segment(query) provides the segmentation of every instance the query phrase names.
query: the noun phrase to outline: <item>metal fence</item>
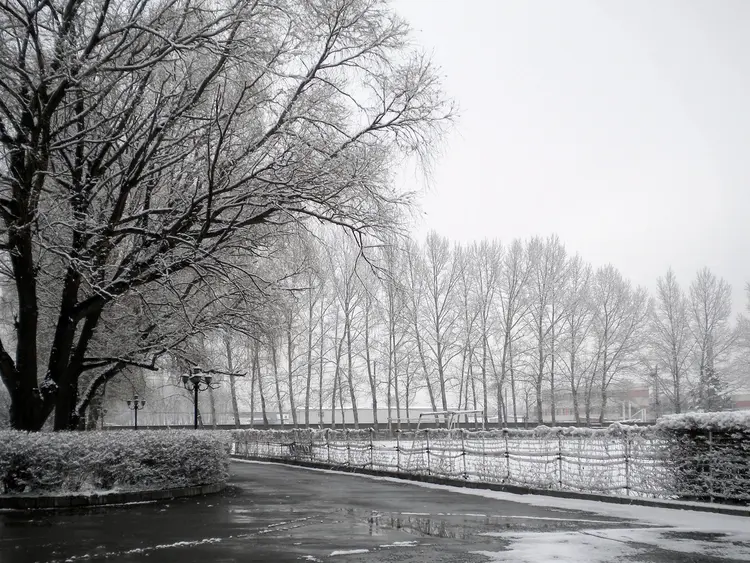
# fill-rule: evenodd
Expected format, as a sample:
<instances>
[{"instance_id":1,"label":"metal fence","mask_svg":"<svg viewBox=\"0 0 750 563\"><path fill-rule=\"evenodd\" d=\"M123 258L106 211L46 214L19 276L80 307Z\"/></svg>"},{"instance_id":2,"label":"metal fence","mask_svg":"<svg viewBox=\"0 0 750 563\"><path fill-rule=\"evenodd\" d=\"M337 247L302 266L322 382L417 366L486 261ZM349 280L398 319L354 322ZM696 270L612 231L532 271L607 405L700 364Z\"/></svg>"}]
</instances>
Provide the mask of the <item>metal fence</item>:
<instances>
[{"instance_id":1,"label":"metal fence","mask_svg":"<svg viewBox=\"0 0 750 563\"><path fill-rule=\"evenodd\" d=\"M538 488L657 498L687 498L712 501L717 500L750 501L749 458L729 460L734 464L719 471L708 466L706 461L719 462L716 452L692 453L692 457L675 459L675 442L672 436L651 428L614 425L608 429L546 428L472 432L465 430L428 430L382 434L372 430L233 430L235 455L255 459L290 460L314 462L400 474L425 475L441 478Z\"/></svg>"}]
</instances>

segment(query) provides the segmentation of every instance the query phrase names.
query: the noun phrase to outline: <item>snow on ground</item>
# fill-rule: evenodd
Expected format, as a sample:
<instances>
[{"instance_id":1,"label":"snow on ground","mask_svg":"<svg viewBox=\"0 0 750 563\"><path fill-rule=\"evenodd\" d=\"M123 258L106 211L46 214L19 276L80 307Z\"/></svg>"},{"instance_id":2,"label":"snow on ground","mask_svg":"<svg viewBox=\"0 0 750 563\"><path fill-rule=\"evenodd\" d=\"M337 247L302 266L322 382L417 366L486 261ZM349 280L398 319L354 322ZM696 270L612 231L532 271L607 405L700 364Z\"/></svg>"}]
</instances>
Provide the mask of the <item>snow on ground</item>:
<instances>
[{"instance_id":1,"label":"snow on ground","mask_svg":"<svg viewBox=\"0 0 750 563\"><path fill-rule=\"evenodd\" d=\"M475 552L489 557L492 563L511 562L545 563L549 561L579 563L604 563L625 557L630 558L646 554L655 549L660 549L697 556L733 559L746 561L750 559L750 546L748 534L707 535L670 528L608 528L567 532L487 533L483 535L501 538L508 541L506 550L498 552Z\"/></svg>"},{"instance_id":2,"label":"snow on ground","mask_svg":"<svg viewBox=\"0 0 750 563\"><path fill-rule=\"evenodd\" d=\"M396 541L390 544L384 544L379 546L380 548L401 547L415 547L419 545L419 542L415 540L408 540L406 541Z\"/></svg>"},{"instance_id":3,"label":"snow on ground","mask_svg":"<svg viewBox=\"0 0 750 563\"><path fill-rule=\"evenodd\" d=\"M624 557L630 557L638 554L638 550L632 546L619 544L590 535L577 532L549 532L545 533L523 533L502 535L511 541L506 551L499 552L481 551L471 552L487 556L492 563L510 562L517 563L545 563L554 561L556 563L608 563Z\"/></svg>"},{"instance_id":4,"label":"snow on ground","mask_svg":"<svg viewBox=\"0 0 750 563\"><path fill-rule=\"evenodd\" d=\"M349 555L356 554L360 554L367 553L370 551L367 549L352 549L350 550L340 550L334 551L329 555L332 556Z\"/></svg>"}]
</instances>

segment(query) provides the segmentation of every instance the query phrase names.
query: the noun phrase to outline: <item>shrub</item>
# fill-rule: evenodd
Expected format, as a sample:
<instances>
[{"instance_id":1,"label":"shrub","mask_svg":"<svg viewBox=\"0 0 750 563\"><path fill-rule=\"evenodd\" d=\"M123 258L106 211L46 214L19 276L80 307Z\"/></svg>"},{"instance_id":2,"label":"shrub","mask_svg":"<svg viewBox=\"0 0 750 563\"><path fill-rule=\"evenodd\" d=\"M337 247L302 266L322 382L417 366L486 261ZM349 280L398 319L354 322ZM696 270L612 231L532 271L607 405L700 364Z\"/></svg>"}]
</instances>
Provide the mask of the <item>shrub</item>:
<instances>
[{"instance_id":1,"label":"shrub","mask_svg":"<svg viewBox=\"0 0 750 563\"><path fill-rule=\"evenodd\" d=\"M721 412L717 413L689 413L667 416L659 420L656 426L664 435L669 453L668 465L674 476L676 490L681 497L699 500L714 500L745 503L750 500L750 412Z\"/></svg>"},{"instance_id":2,"label":"shrub","mask_svg":"<svg viewBox=\"0 0 750 563\"><path fill-rule=\"evenodd\" d=\"M0 431L0 492L12 494L26 493L65 494L80 492L91 492L163 489L225 482L228 477L229 450L226 434L180 430L140 431L29 433L17 431Z\"/></svg>"}]
</instances>

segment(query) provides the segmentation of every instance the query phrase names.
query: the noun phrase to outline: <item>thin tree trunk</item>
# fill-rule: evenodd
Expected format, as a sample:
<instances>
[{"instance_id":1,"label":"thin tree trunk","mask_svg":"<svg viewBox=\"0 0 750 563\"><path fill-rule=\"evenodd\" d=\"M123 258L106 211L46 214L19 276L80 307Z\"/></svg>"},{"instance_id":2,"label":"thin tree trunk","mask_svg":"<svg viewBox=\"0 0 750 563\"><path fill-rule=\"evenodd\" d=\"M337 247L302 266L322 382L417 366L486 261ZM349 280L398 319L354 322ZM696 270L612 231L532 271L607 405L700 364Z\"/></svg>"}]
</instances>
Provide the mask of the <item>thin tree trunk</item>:
<instances>
[{"instance_id":1,"label":"thin tree trunk","mask_svg":"<svg viewBox=\"0 0 750 563\"><path fill-rule=\"evenodd\" d=\"M214 390L212 387L208 387L209 401L210 407L211 421L211 425L212 429L216 429L217 423L216 418L216 406L215 401Z\"/></svg>"},{"instance_id":2,"label":"thin tree trunk","mask_svg":"<svg viewBox=\"0 0 750 563\"><path fill-rule=\"evenodd\" d=\"M229 375L230 392L232 409L235 428L240 428L240 419L239 412L236 389L236 383L233 376ZM227 359L227 366L230 374L234 373L233 359L231 339L227 331L225 332L224 337Z\"/></svg>"},{"instance_id":3,"label":"thin tree trunk","mask_svg":"<svg viewBox=\"0 0 750 563\"><path fill-rule=\"evenodd\" d=\"M294 428L298 427L296 408L294 396L293 365L293 352L292 327L291 313L288 318L286 330L287 334L287 365L288 387L290 407L292 422Z\"/></svg>"},{"instance_id":4,"label":"thin tree trunk","mask_svg":"<svg viewBox=\"0 0 750 563\"><path fill-rule=\"evenodd\" d=\"M355 389L353 378L353 361L351 331L351 319L347 320L345 328L347 344L347 380L349 388L350 398L355 429L359 429L359 423Z\"/></svg>"},{"instance_id":5,"label":"thin tree trunk","mask_svg":"<svg viewBox=\"0 0 750 563\"><path fill-rule=\"evenodd\" d=\"M251 429L254 425L255 411L255 394L256 372L256 366L254 358L251 353L251 357L250 382L250 425Z\"/></svg>"},{"instance_id":6,"label":"thin tree trunk","mask_svg":"<svg viewBox=\"0 0 750 563\"><path fill-rule=\"evenodd\" d=\"M515 380L515 374L513 364L512 344L508 341L508 354L509 370L511 389L512 403L514 422L518 424L517 407L517 398Z\"/></svg>"},{"instance_id":7,"label":"thin tree trunk","mask_svg":"<svg viewBox=\"0 0 750 563\"><path fill-rule=\"evenodd\" d=\"M372 399L372 407L374 428L378 429L378 418L377 387L376 374L374 365L371 365L370 354L370 347L369 334L370 330L369 323L369 309L370 307L369 296L365 312L365 355L368 377L370 383ZM389 402L389 418L390 416L390 386L389 389Z\"/></svg>"},{"instance_id":8,"label":"thin tree trunk","mask_svg":"<svg viewBox=\"0 0 750 563\"><path fill-rule=\"evenodd\" d=\"M280 428L284 428L285 424L284 423L283 404L281 392L281 388L279 379L277 351L275 337L271 337L269 346L270 346L271 357L275 388L278 408L278 412Z\"/></svg>"},{"instance_id":9,"label":"thin tree trunk","mask_svg":"<svg viewBox=\"0 0 750 563\"><path fill-rule=\"evenodd\" d=\"M544 365L543 342L542 330L540 325L538 333L539 342L538 345L538 371L536 379L536 385L535 385L537 413L538 423L543 424L543 412L542 391L543 381Z\"/></svg>"},{"instance_id":10,"label":"thin tree trunk","mask_svg":"<svg viewBox=\"0 0 750 563\"><path fill-rule=\"evenodd\" d=\"M551 423L554 427L556 423L556 412L555 389L555 329L553 324L551 332L550 376L550 390L551 412ZM554 321L554 305L553 307L553 323Z\"/></svg>"},{"instance_id":11,"label":"thin tree trunk","mask_svg":"<svg viewBox=\"0 0 750 563\"><path fill-rule=\"evenodd\" d=\"M320 339L319 362L319 388L318 392L319 422L319 427L322 428L324 421L324 404L323 400L324 364L325 340L324 319L324 300L321 296L320 313L320 324L321 330Z\"/></svg>"},{"instance_id":12,"label":"thin tree trunk","mask_svg":"<svg viewBox=\"0 0 750 563\"><path fill-rule=\"evenodd\" d=\"M487 371L487 343L486 334L483 334L482 341L482 363L481 365L483 401L484 407L484 422L486 426L488 423L488 418L489 402L488 398ZM500 421L500 411L498 405L498 424Z\"/></svg>"},{"instance_id":13,"label":"thin tree trunk","mask_svg":"<svg viewBox=\"0 0 750 563\"><path fill-rule=\"evenodd\" d=\"M305 393L305 425L308 429L310 425L310 406L311 394L312 372L312 344L314 326L313 326L314 302L312 296L312 291L311 287L308 291L309 302L308 315L308 335L307 358L307 375Z\"/></svg>"}]
</instances>

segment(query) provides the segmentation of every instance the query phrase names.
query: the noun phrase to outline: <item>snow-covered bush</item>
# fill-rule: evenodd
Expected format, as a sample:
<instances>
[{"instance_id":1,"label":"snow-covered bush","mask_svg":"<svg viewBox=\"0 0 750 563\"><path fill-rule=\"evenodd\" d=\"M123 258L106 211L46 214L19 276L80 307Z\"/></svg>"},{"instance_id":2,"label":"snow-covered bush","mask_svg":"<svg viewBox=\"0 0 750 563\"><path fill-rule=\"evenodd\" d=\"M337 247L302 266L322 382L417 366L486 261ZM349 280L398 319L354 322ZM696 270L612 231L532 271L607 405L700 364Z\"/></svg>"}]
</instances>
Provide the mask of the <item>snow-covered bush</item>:
<instances>
[{"instance_id":1,"label":"snow-covered bush","mask_svg":"<svg viewBox=\"0 0 750 563\"><path fill-rule=\"evenodd\" d=\"M704 431L739 432L750 433L750 410L743 411L713 412L691 412L664 416L657 421L656 426L660 430L679 431L693 431L700 430Z\"/></svg>"},{"instance_id":2,"label":"snow-covered bush","mask_svg":"<svg viewBox=\"0 0 750 563\"><path fill-rule=\"evenodd\" d=\"M668 466L674 476L676 489L680 496L700 500L721 500L739 502L750 502L750 412L689 413L667 416L657 421L656 428L664 434L669 454Z\"/></svg>"},{"instance_id":3,"label":"snow-covered bush","mask_svg":"<svg viewBox=\"0 0 750 563\"><path fill-rule=\"evenodd\" d=\"M228 477L229 456L227 435L223 433L166 430L162 431L140 431L28 433L16 431L0 431L0 491L7 494L30 493L58 494L90 492L163 489L225 482Z\"/></svg>"}]
</instances>

